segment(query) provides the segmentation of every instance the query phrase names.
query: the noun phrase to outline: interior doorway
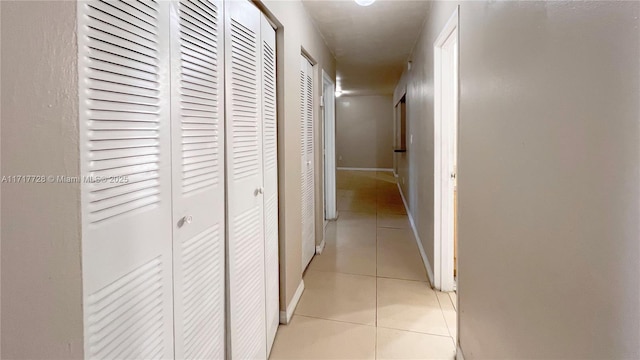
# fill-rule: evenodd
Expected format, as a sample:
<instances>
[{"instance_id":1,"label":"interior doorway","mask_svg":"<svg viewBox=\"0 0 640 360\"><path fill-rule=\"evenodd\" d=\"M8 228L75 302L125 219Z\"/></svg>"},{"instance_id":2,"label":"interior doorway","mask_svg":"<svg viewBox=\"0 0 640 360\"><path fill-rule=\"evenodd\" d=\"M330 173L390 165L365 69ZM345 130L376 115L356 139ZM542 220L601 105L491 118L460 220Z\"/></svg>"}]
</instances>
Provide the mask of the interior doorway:
<instances>
[{"instance_id":1,"label":"interior doorway","mask_svg":"<svg viewBox=\"0 0 640 360\"><path fill-rule=\"evenodd\" d=\"M457 213L457 144L458 122L458 59L459 55L458 24L458 9L456 9L434 43L434 189L434 286L441 291L453 291L456 287L455 274L457 270L456 260L457 240L456 223Z\"/></svg>"},{"instance_id":2,"label":"interior doorway","mask_svg":"<svg viewBox=\"0 0 640 360\"><path fill-rule=\"evenodd\" d=\"M406 92L395 106L394 111L394 148L393 167L394 175L398 178L399 168L399 159L398 159L401 154L406 152Z\"/></svg>"},{"instance_id":3,"label":"interior doorway","mask_svg":"<svg viewBox=\"0 0 640 360\"><path fill-rule=\"evenodd\" d=\"M314 83L315 79L314 74L315 67L309 57L302 53L301 58L300 83L301 134L301 162L302 182L301 186L302 198L302 270L306 269L316 252L315 229L315 166L314 157L315 153L314 146Z\"/></svg>"},{"instance_id":4,"label":"interior doorway","mask_svg":"<svg viewBox=\"0 0 640 360\"><path fill-rule=\"evenodd\" d=\"M324 173L324 208L325 220L336 220L338 216L337 208L336 171L336 126L335 103L335 84L329 75L323 70L322 74L323 82L323 96L321 105L323 109L323 116L324 130L323 137Z\"/></svg>"}]
</instances>

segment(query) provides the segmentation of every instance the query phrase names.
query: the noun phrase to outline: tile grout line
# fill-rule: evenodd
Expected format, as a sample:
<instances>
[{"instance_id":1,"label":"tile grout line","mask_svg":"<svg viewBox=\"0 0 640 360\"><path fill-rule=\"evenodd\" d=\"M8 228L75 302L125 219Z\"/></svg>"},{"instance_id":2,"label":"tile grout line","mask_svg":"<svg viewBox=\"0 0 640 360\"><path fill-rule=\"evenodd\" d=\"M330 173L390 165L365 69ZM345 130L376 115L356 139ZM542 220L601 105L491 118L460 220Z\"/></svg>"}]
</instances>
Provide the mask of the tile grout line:
<instances>
[{"instance_id":1,"label":"tile grout line","mask_svg":"<svg viewBox=\"0 0 640 360\"><path fill-rule=\"evenodd\" d=\"M334 319L330 319L317 316L301 314L297 313L295 315L297 316L309 318L314 319L327 321L340 323L354 325L364 326L372 328L376 328L376 326L374 325L360 323L349 321L340 320Z\"/></svg>"},{"instance_id":2,"label":"tile grout line","mask_svg":"<svg viewBox=\"0 0 640 360\"><path fill-rule=\"evenodd\" d=\"M452 335L446 335L430 333L417 331L404 329L395 328L384 326L379 326L381 327L377 327L377 328L389 330L393 330L397 331L406 332L414 334L424 335L431 336L435 336L439 337L452 339Z\"/></svg>"},{"instance_id":3,"label":"tile grout line","mask_svg":"<svg viewBox=\"0 0 640 360\"><path fill-rule=\"evenodd\" d=\"M454 341L454 347L456 344L455 345L456 340L454 339L453 339L453 335L450 327L444 314L444 312L440 298L436 292L436 298L440 307L442 316L446 326L449 333L449 337ZM445 293L447 297L449 297L449 294ZM458 315L456 311L456 321ZM438 290L433 290L436 291Z\"/></svg>"}]
</instances>

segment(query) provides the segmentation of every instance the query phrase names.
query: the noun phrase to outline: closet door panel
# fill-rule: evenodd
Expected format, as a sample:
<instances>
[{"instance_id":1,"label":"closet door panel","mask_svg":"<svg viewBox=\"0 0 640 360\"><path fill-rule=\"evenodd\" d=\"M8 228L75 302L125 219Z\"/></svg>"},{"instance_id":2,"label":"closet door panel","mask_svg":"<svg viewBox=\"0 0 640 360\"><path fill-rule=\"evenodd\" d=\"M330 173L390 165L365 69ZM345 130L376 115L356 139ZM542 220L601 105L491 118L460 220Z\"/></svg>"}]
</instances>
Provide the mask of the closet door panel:
<instances>
[{"instance_id":1,"label":"closet door panel","mask_svg":"<svg viewBox=\"0 0 640 360\"><path fill-rule=\"evenodd\" d=\"M172 358L173 352L172 247L171 242L171 169L169 79L169 2L96 1L78 2L79 90L80 144L82 183L82 242L85 354L87 358L113 359L120 358Z\"/></svg>"},{"instance_id":2,"label":"closet door panel","mask_svg":"<svg viewBox=\"0 0 640 360\"><path fill-rule=\"evenodd\" d=\"M265 281L264 207L261 101L261 47L260 43L261 17L259 10L248 1L229 1L226 5L226 47L225 55L226 83L227 179L228 201L228 257L230 350L232 359L266 359Z\"/></svg>"},{"instance_id":3,"label":"closet door panel","mask_svg":"<svg viewBox=\"0 0 640 360\"><path fill-rule=\"evenodd\" d=\"M301 63L300 82L301 102L300 106L301 112L301 157L302 161L301 168L302 196L302 265L303 269L307 267L312 258L315 253L315 236L314 213L314 175L313 118L313 68L308 59L302 56Z\"/></svg>"},{"instance_id":4,"label":"closet door panel","mask_svg":"<svg viewBox=\"0 0 640 360\"><path fill-rule=\"evenodd\" d=\"M222 0L182 0L172 3L171 24L172 28L171 59L172 83L173 206L173 225L175 349L176 359L223 359L225 355L225 199L224 152L224 91L222 6Z\"/></svg>"},{"instance_id":5,"label":"closet door panel","mask_svg":"<svg viewBox=\"0 0 640 360\"><path fill-rule=\"evenodd\" d=\"M267 353L269 353L275 337L279 322L279 285L278 236L278 178L277 155L276 72L276 35L274 30L263 15L261 20L262 54L262 90L263 148L264 170L265 251L266 304L267 338Z\"/></svg>"}]
</instances>

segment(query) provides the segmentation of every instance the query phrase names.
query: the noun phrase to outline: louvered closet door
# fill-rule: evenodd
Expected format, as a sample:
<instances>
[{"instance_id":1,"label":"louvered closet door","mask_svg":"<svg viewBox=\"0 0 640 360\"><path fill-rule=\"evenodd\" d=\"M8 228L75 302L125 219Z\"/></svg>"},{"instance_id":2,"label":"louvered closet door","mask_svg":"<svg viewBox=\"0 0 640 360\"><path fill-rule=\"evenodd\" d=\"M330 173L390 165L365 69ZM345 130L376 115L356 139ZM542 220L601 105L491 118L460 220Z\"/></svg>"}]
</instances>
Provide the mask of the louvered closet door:
<instances>
[{"instance_id":1,"label":"louvered closet door","mask_svg":"<svg viewBox=\"0 0 640 360\"><path fill-rule=\"evenodd\" d=\"M184 0L171 3L172 9L171 23L172 29L171 58L172 94L173 203L175 355L177 359L223 359L225 355L225 244L224 125L224 93L222 1L200 0Z\"/></svg>"},{"instance_id":2,"label":"louvered closet door","mask_svg":"<svg viewBox=\"0 0 640 360\"><path fill-rule=\"evenodd\" d=\"M302 265L303 269L307 267L312 258L315 253L315 233L314 210L314 161L313 126L313 67L307 58L302 56L301 62L300 81L301 102L300 106L301 114L301 153L302 165L301 170L302 192Z\"/></svg>"},{"instance_id":3,"label":"louvered closet door","mask_svg":"<svg viewBox=\"0 0 640 360\"><path fill-rule=\"evenodd\" d=\"M264 206L261 102L261 46L260 41L261 15L258 9L248 1L230 1L226 4L226 47L225 51L226 89L227 172L228 210L228 251L230 351L232 359L266 359L265 256L263 207Z\"/></svg>"},{"instance_id":4,"label":"louvered closet door","mask_svg":"<svg viewBox=\"0 0 640 360\"><path fill-rule=\"evenodd\" d=\"M108 178L102 181L82 183L82 247L85 356L90 359L149 359L174 357L173 339L170 118L169 83L169 2L90 1L78 3L79 95L81 175Z\"/></svg>"},{"instance_id":5,"label":"louvered closet door","mask_svg":"<svg viewBox=\"0 0 640 360\"><path fill-rule=\"evenodd\" d=\"M276 78L276 35L274 30L263 15L261 24L262 50L262 100L264 181L265 255L266 299L267 343L267 353L269 353L275 337L279 322L279 273L278 250L278 179L277 156Z\"/></svg>"}]
</instances>

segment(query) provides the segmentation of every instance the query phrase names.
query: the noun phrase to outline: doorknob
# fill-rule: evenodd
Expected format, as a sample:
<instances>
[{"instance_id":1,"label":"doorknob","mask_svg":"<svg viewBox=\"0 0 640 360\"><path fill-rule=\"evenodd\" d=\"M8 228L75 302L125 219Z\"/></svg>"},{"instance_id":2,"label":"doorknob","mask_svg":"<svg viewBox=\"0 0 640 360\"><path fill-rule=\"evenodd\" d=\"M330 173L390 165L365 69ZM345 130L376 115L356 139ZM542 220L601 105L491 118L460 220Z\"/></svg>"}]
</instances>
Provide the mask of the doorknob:
<instances>
[{"instance_id":1,"label":"doorknob","mask_svg":"<svg viewBox=\"0 0 640 360\"><path fill-rule=\"evenodd\" d=\"M453 179L456 179L456 174L455 172L451 172L450 176L452 180Z\"/></svg>"},{"instance_id":2,"label":"doorknob","mask_svg":"<svg viewBox=\"0 0 640 360\"><path fill-rule=\"evenodd\" d=\"M178 224L179 227L181 227L185 225L186 224L191 224L193 221L193 217L190 215L189 215L181 218Z\"/></svg>"},{"instance_id":3,"label":"doorknob","mask_svg":"<svg viewBox=\"0 0 640 360\"><path fill-rule=\"evenodd\" d=\"M260 187L256 189L254 193L256 197L257 196L260 194L263 194L264 190L263 191L263 187Z\"/></svg>"}]
</instances>

